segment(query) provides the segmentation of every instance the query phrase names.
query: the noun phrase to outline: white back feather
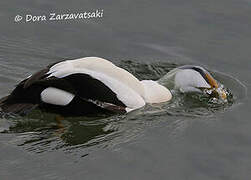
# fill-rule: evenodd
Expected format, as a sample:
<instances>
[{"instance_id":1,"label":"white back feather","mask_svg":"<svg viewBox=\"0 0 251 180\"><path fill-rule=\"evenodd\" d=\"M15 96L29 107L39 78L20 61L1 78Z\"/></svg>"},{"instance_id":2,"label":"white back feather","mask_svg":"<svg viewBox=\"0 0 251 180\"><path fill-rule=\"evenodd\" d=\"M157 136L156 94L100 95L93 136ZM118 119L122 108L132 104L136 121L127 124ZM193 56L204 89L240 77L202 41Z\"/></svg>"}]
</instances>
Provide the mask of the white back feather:
<instances>
[{"instance_id":1,"label":"white back feather","mask_svg":"<svg viewBox=\"0 0 251 180\"><path fill-rule=\"evenodd\" d=\"M131 88L135 91L142 96L144 96L144 90L140 82L137 78L127 71L121 68L116 66L111 62L102 58L96 57L86 57L84 58L80 58L80 59L64 61L57 64L51 67L49 73L60 71L59 75L63 76L64 72L65 73L69 75L72 72L79 72L82 70L89 70L93 72L97 72L113 78L117 80Z\"/></svg>"},{"instance_id":2,"label":"white back feather","mask_svg":"<svg viewBox=\"0 0 251 180\"><path fill-rule=\"evenodd\" d=\"M110 62L101 58L96 58L88 57L90 58L85 58L74 60L61 62L53 66L48 73L52 73L48 77L54 76L58 78L62 78L68 76L72 74L80 73L87 74L96 79L100 81L110 88L112 91L116 93L118 99L124 103L128 107L127 109L128 111L142 107L146 104L143 98L144 94L144 89L142 85L138 79L128 72L123 69L119 68Z\"/></svg>"}]
</instances>

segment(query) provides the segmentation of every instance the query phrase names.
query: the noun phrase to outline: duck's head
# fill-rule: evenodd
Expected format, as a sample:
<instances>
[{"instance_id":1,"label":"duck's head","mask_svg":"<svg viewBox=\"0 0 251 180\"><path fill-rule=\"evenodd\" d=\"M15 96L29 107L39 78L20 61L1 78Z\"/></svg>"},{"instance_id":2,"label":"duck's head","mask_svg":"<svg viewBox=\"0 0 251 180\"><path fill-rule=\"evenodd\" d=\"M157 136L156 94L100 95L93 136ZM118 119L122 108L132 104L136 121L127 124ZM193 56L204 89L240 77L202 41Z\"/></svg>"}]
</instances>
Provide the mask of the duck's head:
<instances>
[{"instance_id":1,"label":"duck's head","mask_svg":"<svg viewBox=\"0 0 251 180\"><path fill-rule=\"evenodd\" d=\"M172 82L171 85L173 89L178 89L182 92L186 93L187 92L194 92L205 93L209 95L217 98L226 99L227 97L225 90L221 89L219 84L208 71L203 68L199 66L187 65L176 68L168 73L167 75L163 77L160 81Z\"/></svg>"}]
</instances>

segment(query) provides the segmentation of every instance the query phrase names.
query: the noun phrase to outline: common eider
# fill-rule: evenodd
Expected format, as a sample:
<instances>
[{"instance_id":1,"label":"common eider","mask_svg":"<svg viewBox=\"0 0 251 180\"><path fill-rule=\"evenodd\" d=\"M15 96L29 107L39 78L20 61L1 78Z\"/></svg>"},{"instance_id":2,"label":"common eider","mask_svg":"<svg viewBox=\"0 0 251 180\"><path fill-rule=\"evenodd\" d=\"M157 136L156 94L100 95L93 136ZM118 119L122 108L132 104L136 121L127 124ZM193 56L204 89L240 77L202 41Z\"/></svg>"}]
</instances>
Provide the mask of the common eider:
<instances>
[{"instance_id":1,"label":"common eider","mask_svg":"<svg viewBox=\"0 0 251 180\"><path fill-rule=\"evenodd\" d=\"M162 78L158 81L148 80L139 80L129 72L115 65L111 62L102 58L96 57L86 57L78 59L62 61L48 66L20 82L10 94L0 100L0 111L7 113L12 113L21 115L25 115L35 108L38 108L48 112L53 112L65 116L72 116L91 115L101 113L126 113L142 107L147 103L160 103L169 101L172 97L172 95L168 88L162 85ZM185 92L202 92L202 89L208 88L209 89L217 88L218 85L215 79L204 68L197 66L183 66L171 71L167 76L172 76L174 88L177 88Z\"/></svg>"}]
</instances>

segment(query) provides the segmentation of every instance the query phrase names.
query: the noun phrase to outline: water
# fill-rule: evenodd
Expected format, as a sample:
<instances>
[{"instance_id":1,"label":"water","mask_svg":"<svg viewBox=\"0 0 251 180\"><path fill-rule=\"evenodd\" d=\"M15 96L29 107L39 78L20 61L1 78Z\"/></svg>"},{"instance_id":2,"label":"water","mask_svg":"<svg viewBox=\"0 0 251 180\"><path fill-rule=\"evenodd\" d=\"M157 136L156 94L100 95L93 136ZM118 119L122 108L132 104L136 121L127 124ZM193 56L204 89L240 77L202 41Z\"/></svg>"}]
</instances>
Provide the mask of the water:
<instances>
[{"instance_id":1,"label":"water","mask_svg":"<svg viewBox=\"0 0 251 180\"><path fill-rule=\"evenodd\" d=\"M145 107L126 115L118 115L110 117L84 118L70 118L62 121L63 128L59 128L53 114L42 114L38 111L26 118L11 117L0 119L0 175L1 179L194 179L248 179L251 166L250 154L251 150L250 95L251 78L249 75L251 67L250 58L251 27L250 2L246 0L228 0L204 2L196 0L189 1L177 0L146 2L140 0L132 1L77 1L71 2L53 1L14 1L0 2L0 17L1 21L0 36L0 97L9 93L17 82L48 64L64 59L71 59L87 56L98 56L106 58L128 70L140 79L158 79L175 67L186 64L197 64L209 69L212 73L233 95L228 103L224 104L206 103L198 97L182 95L176 97L169 103ZM41 14L52 12L75 12L88 10L97 8L104 9L104 18L87 21L48 22L32 23L14 23L13 19L18 14L23 15L28 13Z\"/></svg>"}]
</instances>

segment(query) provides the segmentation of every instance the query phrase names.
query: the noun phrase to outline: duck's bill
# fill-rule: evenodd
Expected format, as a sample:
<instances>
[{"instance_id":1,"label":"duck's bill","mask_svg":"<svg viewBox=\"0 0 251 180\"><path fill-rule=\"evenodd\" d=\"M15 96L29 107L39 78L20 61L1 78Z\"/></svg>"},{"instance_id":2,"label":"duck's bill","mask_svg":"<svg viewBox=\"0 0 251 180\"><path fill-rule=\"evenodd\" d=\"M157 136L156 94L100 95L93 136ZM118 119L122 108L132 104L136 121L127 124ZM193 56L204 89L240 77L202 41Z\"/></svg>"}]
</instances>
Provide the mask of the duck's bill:
<instances>
[{"instance_id":1,"label":"duck's bill","mask_svg":"<svg viewBox=\"0 0 251 180\"><path fill-rule=\"evenodd\" d=\"M218 89L212 88L200 88L202 91L203 92L213 98L221 99L223 100L227 100L227 94L225 89L221 88L216 88Z\"/></svg>"}]
</instances>

